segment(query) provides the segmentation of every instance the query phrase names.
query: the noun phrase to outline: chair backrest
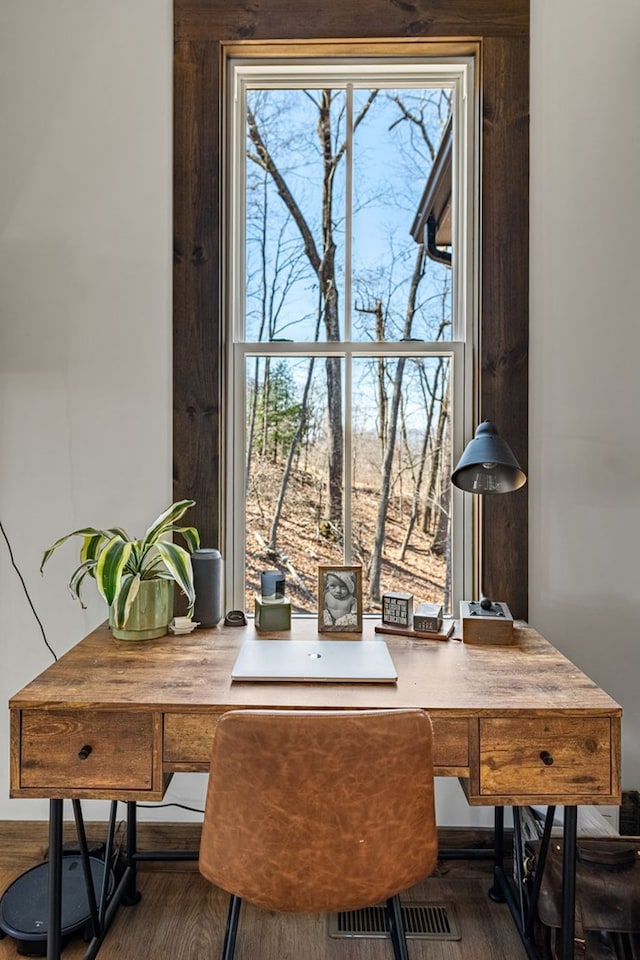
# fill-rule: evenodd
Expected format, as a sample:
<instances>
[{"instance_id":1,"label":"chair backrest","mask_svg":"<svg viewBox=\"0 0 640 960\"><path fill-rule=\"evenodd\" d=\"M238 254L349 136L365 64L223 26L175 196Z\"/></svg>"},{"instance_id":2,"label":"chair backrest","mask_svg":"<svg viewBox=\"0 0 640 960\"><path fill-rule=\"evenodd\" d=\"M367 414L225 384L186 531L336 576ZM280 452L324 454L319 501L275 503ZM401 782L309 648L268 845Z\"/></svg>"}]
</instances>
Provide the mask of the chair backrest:
<instances>
[{"instance_id":1,"label":"chair backrest","mask_svg":"<svg viewBox=\"0 0 640 960\"><path fill-rule=\"evenodd\" d=\"M225 713L217 726L212 755L200 851L200 870L205 877L230 893L264 907L278 910L321 912L356 909L386 900L432 873L437 860L437 833L434 808L432 729L428 714L419 710L340 711L242 710Z\"/></svg>"}]
</instances>

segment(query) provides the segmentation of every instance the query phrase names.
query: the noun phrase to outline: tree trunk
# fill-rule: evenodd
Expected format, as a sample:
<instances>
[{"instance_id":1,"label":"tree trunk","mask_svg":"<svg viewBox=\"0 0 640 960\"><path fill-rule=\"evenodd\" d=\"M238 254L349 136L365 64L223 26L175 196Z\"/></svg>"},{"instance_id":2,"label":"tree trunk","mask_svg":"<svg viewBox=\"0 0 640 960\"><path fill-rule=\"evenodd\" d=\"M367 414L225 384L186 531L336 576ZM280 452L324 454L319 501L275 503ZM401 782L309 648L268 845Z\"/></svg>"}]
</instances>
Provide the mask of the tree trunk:
<instances>
[{"instance_id":1,"label":"tree trunk","mask_svg":"<svg viewBox=\"0 0 640 960\"><path fill-rule=\"evenodd\" d=\"M336 169L345 152L346 145L335 148L332 141L331 108L331 90L322 90L320 99L317 129L323 160L322 213L322 256L308 223L268 149L251 110L247 109L248 133L258 156L253 158L271 177L301 236L306 256L317 277L324 304L324 321L327 341L340 341L338 298L335 268L335 243L333 233L333 185ZM327 358L326 363L329 447L328 462L329 481L328 486L329 503L328 518L333 525L342 528L343 481L344 469L342 406L342 385L341 362L339 358ZM377 94L373 90L354 122L354 131L364 118Z\"/></svg>"},{"instance_id":2,"label":"tree trunk","mask_svg":"<svg viewBox=\"0 0 640 960\"><path fill-rule=\"evenodd\" d=\"M259 339L262 339L267 321L266 259L266 229L268 209L267 174L265 170L262 184L263 192L263 199L261 225L261 244L260 251L262 266L261 299L261 318L259 334ZM250 421L247 442L247 447L245 465L245 488L248 492L249 487L250 473L256 425L257 407L257 401L259 394L259 358L255 357L252 395L250 399Z\"/></svg>"},{"instance_id":3,"label":"tree trunk","mask_svg":"<svg viewBox=\"0 0 640 960\"><path fill-rule=\"evenodd\" d=\"M378 372L378 394L379 420L378 433L383 457L387 438L387 402L385 386L386 366L386 359L381 357L377 360ZM379 342L383 342L385 338L384 323L382 306L382 302L378 300L375 305L376 327L376 337Z\"/></svg>"},{"instance_id":4,"label":"tree trunk","mask_svg":"<svg viewBox=\"0 0 640 960\"><path fill-rule=\"evenodd\" d=\"M320 284L323 296L325 329L327 341L340 341L339 311L335 264L336 245L333 234L333 182L336 164L331 135L331 90L322 90L318 126L323 159L322 208L322 259L319 271ZM328 458L329 478L328 489L329 501L328 518L333 527L342 530L344 458L344 441L342 417L342 362L339 358L327 357L325 363L327 386L327 399L329 446Z\"/></svg>"},{"instance_id":5,"label":"tree trunk","mask_svg":"<svg viewBox=\"0 0 640 960\"><path fill-rule=\"evenodd\" d=\"M249 407L250 411L249 426L247 441L247 449L245 465L245 491L249 490L251 460L252 460L256 421L258 390L259 364L257 357L254 364L254 373L253 384L249 398Z\"/></svg>"},{"instance_id":6,"label":"tree trunk","mask_svg":"<svg viewBox=\"0 0 640 960\"><path fill-rule=\"evenodd\" d=\"M275 553L277 549L277 534L286 492L290 476L294 458L304 435L307 423L310 387L313 380L314 358L311 358L302 398L300 417L297 428L291 441L286 464L282 477L280 488L270 532L268 546L269 550Z\"/></svg>"},{"instance_id":7,"label":"tree trunk","mask_svg":"<svg viewBox=\"0 0 640 960\"><path fill-rule=\"evenodd\" d=\"M433 403L430 403L428 408L427 421L423 438L417 474L415 478L411 512L399 554L400 561L404 561L406 553L414 527L418 517L420 504L420 495L427 458L430 438L433 415Z\"/></svg>"},{"instance_id":8,"label":"tree trunk","mask_svg":"<svg viewBox=\"0 0 640 960\"><path fill-rule=\"evenodd\" d=\"M380 586L382 559L393 462L394 457L403 377L407 357L401 356L398 360L394 377L391 407L388 420L387 445L383 462L381 484L375 536L371 557L369 572L369 597L377 603L380 599ZM409 338L415 313L417 293L425 269L425 253L422 243L418 248L408 299L403 334L403 338Z\"/></svg>"},{"instance_id":9,"label":"tree trunk","mask_svg":"<svg viewBox=\"0 0 640 960\"><path fill-rule=\"evenodd\" d=\"M386 528L386 518L388 509L392 467L395 450L395 444L401 387L406 358L401 356L398 360L394 382L394 389L389 419L387 443L382 469L382 478L374 543L372 551L369 574L369 597L376 602L380 600L380 586L382 557Z\"/></svg>"},{"instance_id":10,"label":"tree trunk","mask_svg":"<svg viewBox=\"0 0 640 960\"><path fill-rule=\"evenodd\" d=\"M450 468L449 460L445 453L446 435L449 423L448 408L448 397L445 393L441 406L438 427L437 448L439 452L439 467L436 491L437 489L436 520L432 548L434 554L441 557L445 555L447 547L450 511L449 507L450 501L450 484L449 480Z\"/></svg>"},{"instance_id":11,"label":"tree trunk","mask_svg":"<svg viewBox=\"0 0 640 960\"><path fill-rule=\"evenodd\" d=\"M265 368L262 392L262 430L261 451L262 457L266 460L269 454L268 448L269 438L269 422L270 400L270 357L265 357Z\"/></svg>"}]
</instances>

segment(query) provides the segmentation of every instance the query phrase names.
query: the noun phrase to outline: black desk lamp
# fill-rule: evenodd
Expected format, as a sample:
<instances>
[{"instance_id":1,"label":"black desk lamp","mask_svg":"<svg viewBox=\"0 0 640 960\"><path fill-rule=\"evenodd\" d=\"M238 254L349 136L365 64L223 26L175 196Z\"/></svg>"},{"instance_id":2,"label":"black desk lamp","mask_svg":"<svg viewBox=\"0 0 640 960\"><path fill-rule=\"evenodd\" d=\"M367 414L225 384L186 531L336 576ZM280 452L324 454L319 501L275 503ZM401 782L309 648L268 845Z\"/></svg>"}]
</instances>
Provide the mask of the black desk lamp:
<instances>
[{"instance_id":1,"label":"black desk lamp","mask_svg":"<svg viewBox=\"0 0 640 960\"><path fill-rule=\"evenodd\" d=\"M499 436L496 425L489 421L484 421L477 427L474 438L468 443L451 477L453 484L464 491L481 494L499 494L515 491L525 484L526 478L517 461L508 443Z\"/></svg>"},{"instance_id":2,"label":"black desk lamp","mask_svg":"<svg viewBox=\"0 0 640 960\"><path fill-rule=\"evenodd\" d=\"M452 483L461 490L482 495L507 493L517 490L525 484L526 477L507 442L500 437L495 424L485 420L477 427L474 438L468 443L451 477ZM508 638L512 636L512 617L506 604L492 601L481 594L481 601L461 601L461 617L463 628L463 639L490 642L510 642ZM479 627L471 626L475 622ZM479 621L484 621L481 627Z\"/></svg>"}]
</instances>

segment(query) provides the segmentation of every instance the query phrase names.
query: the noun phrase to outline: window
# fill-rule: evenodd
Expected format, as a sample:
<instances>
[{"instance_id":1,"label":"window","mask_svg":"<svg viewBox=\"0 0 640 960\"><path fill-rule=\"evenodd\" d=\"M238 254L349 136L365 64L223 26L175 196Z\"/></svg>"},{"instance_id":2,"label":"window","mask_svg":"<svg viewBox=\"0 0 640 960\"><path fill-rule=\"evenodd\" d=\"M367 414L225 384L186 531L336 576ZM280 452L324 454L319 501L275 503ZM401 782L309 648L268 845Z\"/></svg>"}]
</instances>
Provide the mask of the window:
<instances>
[{"instance_id":1,"label":"window","mask_svg":"<svg viewBox=\"0 0 640 960\"><path fill-rule=\"evenodd\" d=\"M526 472L528 445L528 125L529 98L529 0L497 0L489 6L466 0L432 6L427 17L418 17L412 4L379 4L363 17L362 5L344 0L329 0L319 5L250 5L234 0L219 4L174 0L174 255L173 470L175 498L190 497L197 502L192 514L206 545L223 547L226 510L227 445L224 430L227 419L226 329L222 307L223 286L228 283L220 266L228 251L223 233L228 215L221 175L223 156L221 115L226 58L251 56L258 46L272 50L277 57L300 55L301 46L312 57L329 50L333 56L348 57L368 39L388 57L474 58L476 95L481 115L478 151L479 210L471 234L478 250L476 355L468 395L471 408L464 439L468 440L480 419L496 421ZM487 593L506 601L515 617L527 618L528 488L506 497L484 498L481 512L474 513L472 587L481 581ZM436 246L446 243L446 230L436 230ZM228 604L237 585L227 578ZM456 437L454 458L463 450Z\"/></svg>"},{"instance_id":2,"label":"window","mask_svg":"<svg viewBox=\"0 0 640 960\"><path fill-rule=\"evenodd\" d=\"M226 313L229 350L226 549L233 570L234 604L251 609L262 569L271 565L288 570L288 595L296 612L316 612L318 564L361 564L365 613L378 612L382 592L396 589L456 610L470 565L470 539L463 498L452 497L450 481L452 450L461 447L469 411L470 342L474 331L472 222L475 196L473 62L471 58L368 57L312 59L230 58L227 68L225 195L229 197ZM448 155L448 251L435 258L428 253L426 232L415 227L443 152Z\"/></svg>"}]
</instances>

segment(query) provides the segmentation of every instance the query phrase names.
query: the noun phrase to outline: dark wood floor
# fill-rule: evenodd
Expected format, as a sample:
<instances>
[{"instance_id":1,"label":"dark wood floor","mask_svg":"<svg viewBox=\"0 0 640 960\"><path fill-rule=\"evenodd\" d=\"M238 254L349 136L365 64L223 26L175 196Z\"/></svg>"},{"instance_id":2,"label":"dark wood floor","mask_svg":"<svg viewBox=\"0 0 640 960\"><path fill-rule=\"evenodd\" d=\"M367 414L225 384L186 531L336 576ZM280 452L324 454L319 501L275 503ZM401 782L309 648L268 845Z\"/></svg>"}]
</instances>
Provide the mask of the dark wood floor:
<instances>
[{"instance_id":1,"label":"dark wood floor","mask_svg":"<svg viewBox=\"0 0 640 960\"><path fill-rule=\"evenodd\" d=\"M227 896L200 877L195 863L146 863L139 869L139 888L143 898L137 906L120 909L100 951L100 960L218 960L228 904ZM410 960L525 960L526 955L513 926L506 906L493 903L486 895L491 884L491 863L484 861L441 861L436 875L408 891L402 901L423 901L452 903L461 933L460 941L409 941ZM276 914L245 905L241 916L235 960L389 960L392 954L389 942L370 939L335 940L329 937L327 916ZM0 823L0 891L4 891L14 878L46 857L46 828L44 824ZM152 845L164 849L193 847L197 842L197 829L190 825L141 825L140 846ZM64 960L82 960L86 946L79 937L68 944L63 953ZM14 939L0 940L0 960L14 960L19 956ZM466 846L465 834L455 835L452 840ZM89 836L99 836L94 825L89 826ZM451 831L442 840L452 846Z\"/></svg>"}]
</instances>

